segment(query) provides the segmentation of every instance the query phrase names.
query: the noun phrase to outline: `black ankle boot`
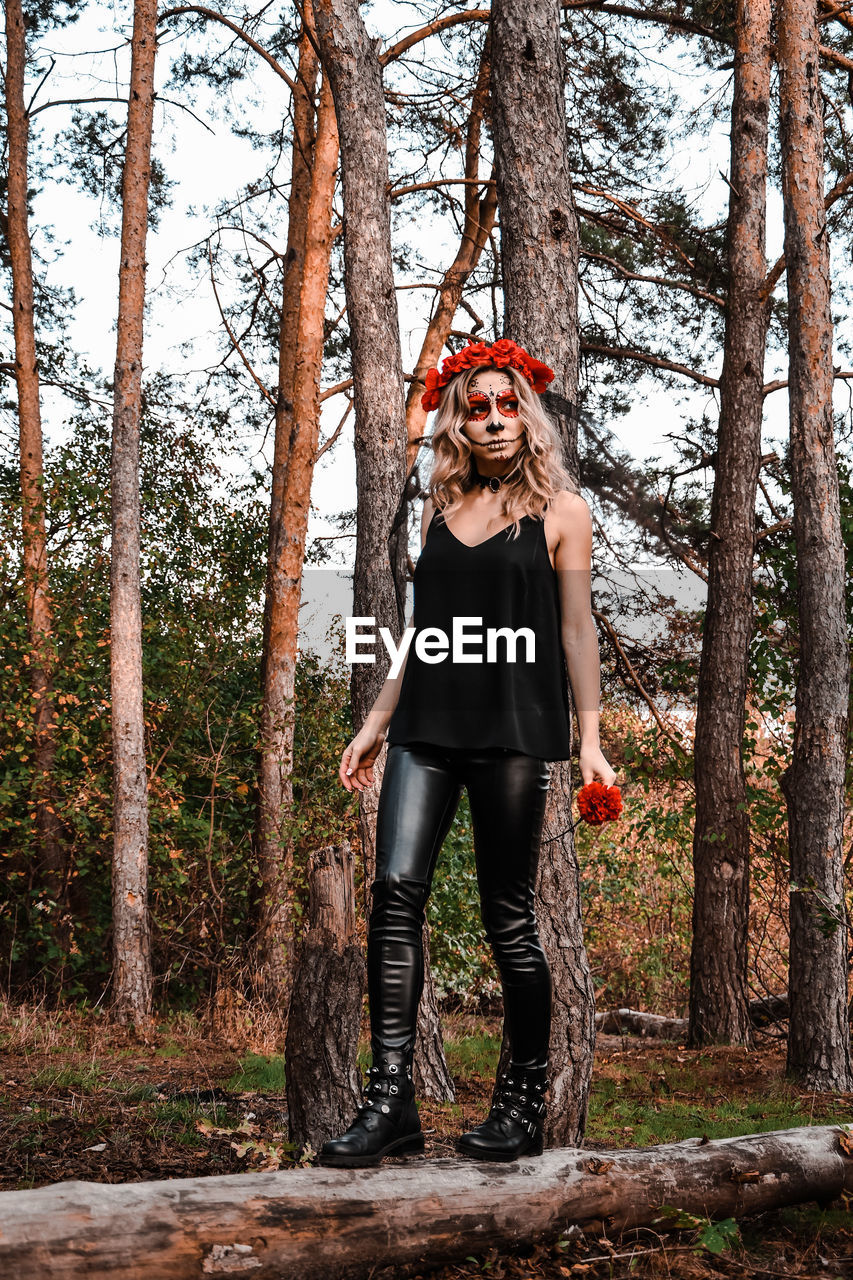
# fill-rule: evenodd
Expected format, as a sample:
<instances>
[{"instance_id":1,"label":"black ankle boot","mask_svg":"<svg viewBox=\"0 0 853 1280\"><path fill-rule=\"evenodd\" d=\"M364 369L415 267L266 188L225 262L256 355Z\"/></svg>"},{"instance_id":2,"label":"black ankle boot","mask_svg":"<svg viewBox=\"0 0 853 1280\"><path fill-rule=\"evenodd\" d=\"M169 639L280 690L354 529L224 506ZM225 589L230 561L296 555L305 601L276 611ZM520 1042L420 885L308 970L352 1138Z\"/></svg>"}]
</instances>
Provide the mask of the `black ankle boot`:
<instances>
[{"instance_id":1,"label":"black ankle boot","mask_svg":"<svg viewBox=\"0 0 853 1280\"><path fill-rule=\"evenodd\" d=\"M414 1096L411 1051L387 1049L373 1054L373 1064L369 1070L358 1115L344 1134L326 1141L319 1152L319 1164L328 1166L351 1167L377 1165L386 1154L400 1155L424 1151L424 1140Z\"/></svg>"},{"instance_id":2,"label":"black ankle boot","mask_svg":"<svg viewBox=\"0 0 853 1280\"><path fill-rule=\"evenodd\" d=\"M547 1086L547 1064L534 1067L514 1067L510 1063L510 1068L498 1077L493 1093L491 1110L486 1120L458 1139L456 1147L460 1153L476 1159L498 1161L511 1161L523 1155L541 1155L543 1148L543 1126L546 1107L544 1096Z\"/></svg>"}]
</instances>

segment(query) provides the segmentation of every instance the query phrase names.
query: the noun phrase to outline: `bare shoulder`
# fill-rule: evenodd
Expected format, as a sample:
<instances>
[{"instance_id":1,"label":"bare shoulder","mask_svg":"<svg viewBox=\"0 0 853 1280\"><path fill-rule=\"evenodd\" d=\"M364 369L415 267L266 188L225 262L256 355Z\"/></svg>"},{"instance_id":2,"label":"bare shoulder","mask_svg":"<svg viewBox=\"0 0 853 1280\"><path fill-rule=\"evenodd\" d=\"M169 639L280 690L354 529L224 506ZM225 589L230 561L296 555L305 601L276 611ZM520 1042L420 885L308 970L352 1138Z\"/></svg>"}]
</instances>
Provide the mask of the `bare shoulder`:
<instances>
[{"instance_id":1,"label":"bare shoulder","mask_svg":"<svg viewBox=\"0 0 853 1280\"><path fill-rule=\"evenodd\" d=\"M579 569L590 569L592 545L592 521L589 506L582 496L569 490L561 490L549 504L549 516L554 538L554 564L558 570Z\"/></svg>"},{"instance_id":2,"label":"bare shoulder","mask_svg":"<svg viewBox=\"0 0 853 1280\"><path fill-rule=\"evenodd\" d=\"M549 514L561 534L576 535L586 530L591 530L592 524L589 506L581 494L566 490L560 490L552 500L549 506Z\"/></svg>"}]
</instances>

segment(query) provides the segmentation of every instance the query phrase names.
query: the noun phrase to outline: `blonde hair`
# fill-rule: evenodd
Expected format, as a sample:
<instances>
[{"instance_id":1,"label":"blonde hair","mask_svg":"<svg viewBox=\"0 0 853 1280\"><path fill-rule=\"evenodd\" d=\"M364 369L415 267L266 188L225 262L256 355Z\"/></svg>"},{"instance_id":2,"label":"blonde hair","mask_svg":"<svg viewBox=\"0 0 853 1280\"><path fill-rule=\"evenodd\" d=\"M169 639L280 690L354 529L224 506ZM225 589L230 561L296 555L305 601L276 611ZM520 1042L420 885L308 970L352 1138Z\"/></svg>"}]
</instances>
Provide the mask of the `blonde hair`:
<instances>
[{"instance_id":1,"label":"blonde hair","mask_svg":"<svg viewBox=\"0 0 853 1280\"><path fill-rule=\"evenodd\" d=\"M513 521L513 539L519 535L523 515L542 516L548 504L563 488L579 494L579 488L562 462L562 445L557 429L542 407L539 397L523 375L509 366L497 371L509 375L519 402L519 422L524 428L524 440L514 459L518 465L512 477L501 486L501 513ZM469 419L468 390L472 379L493 366L479 366L459 374L444 388L437 412L431 443L434 461L426 493L445 518L459 507L466 492L470 490L472 474L471 446L463 431Z\"/></svg>"}]
</instances>

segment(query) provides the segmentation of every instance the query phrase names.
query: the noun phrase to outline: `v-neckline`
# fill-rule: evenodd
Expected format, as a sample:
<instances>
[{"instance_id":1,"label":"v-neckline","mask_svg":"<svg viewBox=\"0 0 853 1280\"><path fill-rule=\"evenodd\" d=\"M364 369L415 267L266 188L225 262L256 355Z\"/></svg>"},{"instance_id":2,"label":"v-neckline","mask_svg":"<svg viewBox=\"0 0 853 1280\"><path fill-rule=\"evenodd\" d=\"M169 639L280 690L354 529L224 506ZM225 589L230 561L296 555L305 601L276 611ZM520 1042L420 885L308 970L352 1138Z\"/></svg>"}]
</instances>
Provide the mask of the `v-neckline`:
<instances>
[{"instance_id":1,"label":"v-neckline","mask_svg":"<svg viewBox=\"0 0 853 1280\"><path fill-rule=\"evenodd\" d=\"M500 529L494 534L474 544L469 544L464 542L454 534L445 518L443 522L445 528L456 543L468 549L475 549L486 544L511 528L515 521L511 521ZM526 515L521 517L522 521L530 518Z\"/></svg>"}]
</instances>

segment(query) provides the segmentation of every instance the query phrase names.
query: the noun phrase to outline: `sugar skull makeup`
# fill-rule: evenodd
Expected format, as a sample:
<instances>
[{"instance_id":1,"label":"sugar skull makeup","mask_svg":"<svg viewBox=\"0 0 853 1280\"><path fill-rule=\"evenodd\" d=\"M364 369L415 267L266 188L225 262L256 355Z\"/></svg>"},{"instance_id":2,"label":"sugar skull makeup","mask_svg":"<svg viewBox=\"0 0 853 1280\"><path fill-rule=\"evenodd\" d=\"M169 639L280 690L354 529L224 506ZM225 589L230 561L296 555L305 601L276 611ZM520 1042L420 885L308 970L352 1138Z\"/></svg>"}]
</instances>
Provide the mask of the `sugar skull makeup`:
<instances>
[{"instance_id":1,"label":"sugar skull makeup","mask_svg":"<svg viewBox=\"0 0 853 1280\"><path fill-rule=\"evenodd\" d=\"M514 387L510 384L499 389L490 386L469 388L468 397L469 412L468 417L470 421L483 421L490 415L492 403L494 403L501 417L509 419L518 418L520 411L518 397Z\"/></svg>"}]
</instances>

